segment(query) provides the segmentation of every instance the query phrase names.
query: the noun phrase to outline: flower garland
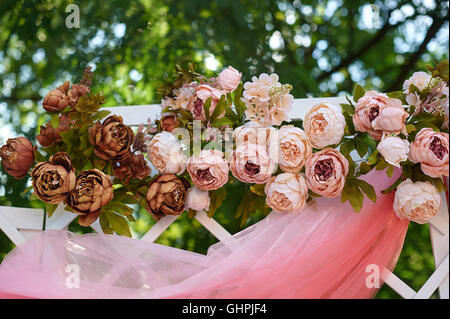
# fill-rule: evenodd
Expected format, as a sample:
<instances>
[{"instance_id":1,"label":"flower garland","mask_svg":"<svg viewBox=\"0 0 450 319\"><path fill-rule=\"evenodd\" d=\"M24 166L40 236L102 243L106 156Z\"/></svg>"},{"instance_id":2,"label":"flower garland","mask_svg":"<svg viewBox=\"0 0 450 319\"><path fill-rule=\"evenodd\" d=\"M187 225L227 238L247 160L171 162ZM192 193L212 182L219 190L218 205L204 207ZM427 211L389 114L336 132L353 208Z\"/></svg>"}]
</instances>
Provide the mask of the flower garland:
<instances>
[{"instance_id":1,"label":"flower garland","mask_svg":"<svg viewBox=\"0 0 450 319\"><path fill-rule=\"evenodd\" d=\"M342 203L349 201L355 211L361 210L365 196L375 202L376 194L372 186L359 177L374 169L385 170L390 178L395 167L402 169L402 174L384 193L395 191L394 210L398 217L421 223L429 221L440 209L440 192L446 189L441 177L449 175L449 91L448 60L435 67L427 67L430 73L417 72L404 82L402 91L384 94L372 90L367 92L357 84L353 97L343 104L319 103L311 108L303 121L291 121L289 115L294 99L290 92L293 86L280 83L277 74L262 74L245 83L241 82L242 74L231 66L223 70L214 78L207 78L195 72L192 64L185 70L177 65L175 77L158 90L163 95L161 117L140 127L136 132L123 123L122 118L100 109L106 97L91 93L92 72L88 66L80 83L72 85L68 82L49 92L43 100L43 107L52 117L36 137L40 145L39 149L24 137L11 138L0 149L3 169L17 179L24 178L31 169L33 195L45 202L47 214L51 215L59 203L64 203L67 210L80 215L79 224L87 227L99 218L104 233L132 236L127 221L134 221L132 204L140 204L157 220L166 215L178 215L187 210L191 217L199 210L205 210L211 218L226 197L225 186L229 183L244 183L244 195L236 213L244 223L253 211L292 213L300 212L308 202L317 197L341 197ZM160 173L151 178L150 163Z\"/></svg>"}]
</instances>

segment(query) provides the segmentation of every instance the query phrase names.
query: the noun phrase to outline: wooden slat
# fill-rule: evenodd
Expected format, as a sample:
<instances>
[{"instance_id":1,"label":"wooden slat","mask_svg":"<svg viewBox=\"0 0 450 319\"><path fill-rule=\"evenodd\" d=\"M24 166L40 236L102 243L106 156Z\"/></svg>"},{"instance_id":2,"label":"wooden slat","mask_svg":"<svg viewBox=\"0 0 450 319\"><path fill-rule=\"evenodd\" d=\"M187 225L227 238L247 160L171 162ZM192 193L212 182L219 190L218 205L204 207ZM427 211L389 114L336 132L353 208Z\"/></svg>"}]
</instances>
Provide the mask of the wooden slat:
<instances>
[{"instance_id":1,"label":"wooden slat","mask_svg":"<svg viewBox=\"0 0 450 319\"><path fill-rule=\"evenodd\" d=\"M150 242L154 242L174 221L179 217L177 216L168 215L163 217L157 222L157 223L150 228L150 230L140 239L142 240Z\"/></svg>"},{"instance_id":2,"label":"wooden slat","mask_svg":"<svg viewBox=\"0 0 450 319\"><path fill-rule=\"evenodd\" d=\"M238 244L238 240L231 234L220 224L213 218L209 218L204 211L197 211L195 218L209 231L218 239L226 245L230 246L234 249Z\"/></svg>"},{"instance_id":3,"label":"wooden slat","mask_svg":"<svg viewBox=\"0 0 450 319\"><path fill-rule=\"evenodd\" d=\"M17 229L12 222L8 219L4 213L5 209L5 207L0 207L0 229L10 238L13 243L17 245L25 241L26 239Z\"/></svg>"},{"instance_id":4,"label":"wooden slat","mask_svg":"<svg viewBox=\"0 0 450 319\"><path fill-rule=\"evenodd\" d=\"M54 212L51 218L47 219L46 224L46 229L63 229L67 228L72 221L78 216L77 214L66 211L63 204L59 204L57 208Z\"/></svg>"},{"instance_id":5,"label":"wooden slat","mask_svg":"<svg viewBox=\"0 0 450 319\"><path fill-rule=\"evenodd\" d=\"M26 208L12 207L2 206L3 213L10 221L15 227L19 229L40 230L42 229L43 216L43 210L41 209Z\"/></svg>"},{"instance_id":6,"label":"wooden slat","mask_svg":"<svg viewBox=\"0 0 450 319\"><path fill-rule=\"evenodd\" d=\"M124 122L128 125L133 125L146 124L149 117L152 120L159 118L161 109L160 105L156 104L149 105L143 105L125 106L109 107L103 109L111 111L114 114L122 116ZM335 103L337 104L346 103L345 97L326 97L328 98L295 99L291 112L289 114L292 119L299 119L304 117L311 106L321 102Z\"/></svg>"},{"instance_id":7,"label":"wooden slat","mask_svg":"<svg viewBox=\"0 0 450 319\"><path fill-rule=\"evenodd\" d=\"M414 298L415 299L428 299L440 285L443 280L447 277L448 281L449 265L449 256L447 255L442 262L437 268L436 270L430 277L427 281L421 288Z\"/></svg>"},{"instance_id":8,"label":"wooden slat","mask_svg":"<svg viewBox=\"0 0 450 319\"><path fill-rule=\"evenodd\" d=\"M386 269L384 273L384 282L400 295L402 297L406 299L413 299L416 294L416 292L393 273Z\"/></svg>"},{"instance_id":9,"label":"wooden slat","mask_svg":"<svg viewBox=\"0 0 450 319\"><path fill-rule=\"evenodd\" d=\"M434 217L430 223L430 235L433 253L436 267L441 264L444 260L449 254L449 214L447 200L444 191L441 195L441 209L437 216ZM441 282L439 288L439 294L442 299L449 299L449 284L448 267L447 270L447 275Z\"/></svg>"}]
</instances>

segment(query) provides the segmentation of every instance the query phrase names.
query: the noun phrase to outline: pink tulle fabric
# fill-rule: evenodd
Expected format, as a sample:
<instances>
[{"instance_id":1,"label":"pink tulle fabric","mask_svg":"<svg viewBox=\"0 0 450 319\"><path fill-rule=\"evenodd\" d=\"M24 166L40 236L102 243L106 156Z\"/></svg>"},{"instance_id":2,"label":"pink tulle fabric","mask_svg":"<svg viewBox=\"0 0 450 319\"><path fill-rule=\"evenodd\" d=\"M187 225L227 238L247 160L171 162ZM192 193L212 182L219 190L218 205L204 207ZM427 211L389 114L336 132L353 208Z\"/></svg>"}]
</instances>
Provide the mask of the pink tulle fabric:
<instances>
[{"instance_id":1,"label":"pink tulle fabric","mask_svg":"<svg viewBox=\"0 0 450 319\"><path fill-rule=\"evenodd\" d=\"M294 298L372 298L378 289L366 286L368 265L375 264L381 270L385 268L392 270L401 251L409 222L397 218L392 210L393 194L381 195L379 191L393 183L395 176L389 180L383 172L374 172L365 177L377 190L378 199L375 204L366 199L361 212L355 213L348 203L342 204L338 198L331 199L321 198L316 200L299 214L284 214L272 213L263 220L235 235L235 240L220 242L210 247L207 256L153 243L117 236L97 234L78 235L67 231L44 231L18 247L8 255L0 266L0 297L55 298ZM80 280L78 288L65 284L73 278L66 267L71 264L79 267Z\"/></svg>"}]
</instances>

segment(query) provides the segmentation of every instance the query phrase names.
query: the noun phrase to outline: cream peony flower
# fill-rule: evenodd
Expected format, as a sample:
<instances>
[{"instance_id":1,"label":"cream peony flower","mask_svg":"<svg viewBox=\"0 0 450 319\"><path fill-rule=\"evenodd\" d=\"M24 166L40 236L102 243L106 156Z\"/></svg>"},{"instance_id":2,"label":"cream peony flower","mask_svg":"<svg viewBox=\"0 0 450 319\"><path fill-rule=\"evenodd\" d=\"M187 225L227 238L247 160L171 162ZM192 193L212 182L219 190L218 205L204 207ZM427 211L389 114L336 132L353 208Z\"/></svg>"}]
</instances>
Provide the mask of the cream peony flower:
<instances>
[{"instance_id":1,"label":"cream peony flower","mask_svg":"<svg viewBox=\"0 0 450 319\"><path fill-rule=\"evenodd\" d=\"M278 132L279 140L278 151L279 149L279 158L278 163L281 170L285 172L298 173L303 167L306 161L306 158L312 154L312 146L310 141L303 130L300 129L291 125L281 126Z\"/></svg>"},{"instance_id":2,"label":"cream peony flower","mask_svg":"<svg viewBox=\"0 0 450 319\"><path fill-rule=\"evenodd\" d=\"M206 211L209 210L210 202L209 192L205 190L203 190L195 186L189 189L187 193L186 205L186 209L191 209L195 211L199 211L204 210Z\"/></svg>"},{"instance_id":3,"label":"cream peony flower","mask_svg":"<svg viewBox=\"0 0 450 319\"><path fill-rule=\"evenodd\" d=\"M441 197L436 187L428 182L419 182L413 183L409 178L400 184L397 188L394 201L393 208L397 216L401 219L405 218L420 224L426 223L439 212L441 204Z\"/></svg>"},{"instance_id":4,"label":"cream peony flower","mask_svg":"<svg viewBox=\"0 0 450 319\"><path fill-rule=\"evenodd\" d=\"M217 78L217 81L221 89L228 93L234 91L238 86L240 82L242 75L239 71L230 66L227 66L229 67L221 71Z\"/></svg>"},{"instance_id":5,"label":"cream peony flower","mask_svg":"<svg viewBox=\"0 0 450 319\"><path fill-rule=\"evenodd\" d=\"M380 142L377 147L378 151L381 153L384 158L388 163L397 167L400 167L400 162L406 161L408 158L409 148L410 144L409 141L396 136L385 136Z\"/></svg>"},{"instance_id":6,"label":"cream peony flower","mask_svg":"<svg viewBox=\"0 0 450 319\"><path fill-rule=\"evenodd\" d=\"M346 177L349 171L349 164L347 159L338 151L330 148L326 148L309 156L306 161L305 167L305 171L307 179L307 185L313 192L329 198L338 196L342 191L345 184Z\"/></svg>"},{"instance_id":7,"label":"cream peony flower","mask_svg":"<svg viewBox=\"0 0 450 319\"><path fill-rule=\"evenodd\" d=\"M272 177L265 186L266 202L274 211L279 212L287 212L285 213L299 212L305 205L308 194L308 190L305 178L304 178L303 174L284 173Z\"/></svg>"},{"instance_id":8,"label":"cream peony flower","mask_svg":"<svg viewBox=\"0 0 450 319\"><path fill-rule=\"evenodd\" d=\"M427 175L434 178L445 176L449 176L449 134L442 132L435 132L430 128L422 128L417 134L414 141L410 147L409 159L415 163L421 163L421 170Z\"/></svg>"},{"instance_id":9,"label":"cream peony flower","mask_svg":"<svg viewBox=\"0 0 450 319\"><path fill-rule=\"evenodd\" d=\"M312 107L305 117L303 124L306 133L312 144L316 148L321 149L327 146L337 144L340 142L344 134L346 123L344 115L342 114L342 110L340 106L335 104L327 103L322 102Z\"/></svg>"},{"instance_id":10,"label":"cream peony flower","mask_svg":"<svg viewBox=\"0 0 450 319\"><path fill-rule=\"evenodd\" d=\"M214 190L219 188L226 184L228 180L229 167L227 162L224 159L224 155L221 151L215 150L202 150L198 156L191 156L188 161L187 170L195 186L204 190Z\"/></svg>"},{"instance_id":11,"label":"cream peony flower","mask_svg":"<svg viewBox=\"0 0 450 319\"><path fill-rule=\"evenodd\" d=\"M269 180L276 168L276 164L270 157L265 146L254 144L243 144L236 148L236 150L232 152L232 157L230 166L233 176L245 183L249 183L264 184Z\"/></svg>"},{"instance_id":12,"label":"cream peony flower","mask_svg":"<svg viewBox=\"0 0 450 319\"><path fill-rule=\"evenodd\" d=\"M185 171L187 159L183 152L181 144L174 135L168 132L163 132L156 134L150 142L148 148L148 155L150 160L154 166L159 172L161 174L181 174Z\"/></svg>"},{"instance_id":13,"label":"cream peony flower","mask_svg":"<svg viewBox=\"0 0 450 319\"><path fill-rule=\"evenodd\" d=\"M390 98L385 94L374 91L367 91L357 102L355 109L355 113L353 116L353 120L356 130L363 132L368 132L371 137L379 141L383 135L391 133L396 134L402 133L407 136L405 121L409 114L402 108L402 102L398 99Z\"/></svg>"},{"instance_id":14,"label":"cream peony flower","mask_svg":"<svg viewBox=\"0 0 450 319\"><path fill-rule=\"evenodd\" d=\"M272 127L266 127L262 126L259 122L250 121L241 126L236 128L233 132L233 136L235 140L237 148L245 143L252 144L258 144L270 148L275 145L278 141L277 130Z\"/></svg>"}]
</instances>

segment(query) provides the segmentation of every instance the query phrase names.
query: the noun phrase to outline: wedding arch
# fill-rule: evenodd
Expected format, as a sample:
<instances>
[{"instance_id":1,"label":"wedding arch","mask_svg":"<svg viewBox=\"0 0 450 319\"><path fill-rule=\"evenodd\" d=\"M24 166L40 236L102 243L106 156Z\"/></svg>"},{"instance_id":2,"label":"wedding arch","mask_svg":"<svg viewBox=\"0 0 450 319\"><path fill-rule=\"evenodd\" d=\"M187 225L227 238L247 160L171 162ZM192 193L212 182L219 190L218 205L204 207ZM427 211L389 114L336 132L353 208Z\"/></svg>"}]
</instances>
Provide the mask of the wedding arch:
<instances>
[{"instance_id":1,"label":"wedding arch","mask_svg":"<svg viewBox=\"0 0 450 319\"><path fill-rule=\"evenodd\" d=\"M418 298L422 299L431 297L434 292L439 289L440 298L449 299L449 225L448 204L446 196L442 193L442 206L440 212L430 222L430 236L436 269L419 291L416 291L410 287L400 278L388 270L385 271L383 281L402 297L409 299ZM78 216L65 210L62 204L56 210L50 218L44 219L44 209L37 209L0 206L0 229L17 245L22 243L44 230L54 230L67 229L68 225ZM132 126L137 126L142 123L142 118L156 118L160 112L160 105L137 105L133 106L111 107L106 109L117 115L122 116L125 124ZM200 223L220 241L228 245L238 245L236 238L217 222L213 218L209 218L205 212L199 210L195 217ZM346 99L342 97L297 99L296 98L290 115L291 119L303 119L309 108L319 102L345 103ZM153 242L179 217L169 215L160 219L141 239L148 242ZM91 227L97 232L102 233L98 220Z\"/></svg>"}]
</instances>

